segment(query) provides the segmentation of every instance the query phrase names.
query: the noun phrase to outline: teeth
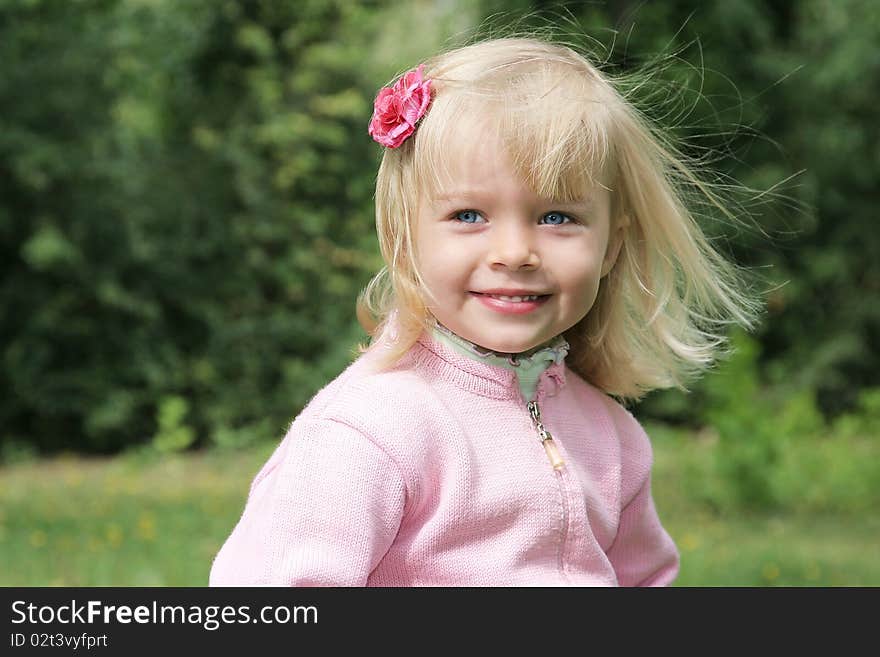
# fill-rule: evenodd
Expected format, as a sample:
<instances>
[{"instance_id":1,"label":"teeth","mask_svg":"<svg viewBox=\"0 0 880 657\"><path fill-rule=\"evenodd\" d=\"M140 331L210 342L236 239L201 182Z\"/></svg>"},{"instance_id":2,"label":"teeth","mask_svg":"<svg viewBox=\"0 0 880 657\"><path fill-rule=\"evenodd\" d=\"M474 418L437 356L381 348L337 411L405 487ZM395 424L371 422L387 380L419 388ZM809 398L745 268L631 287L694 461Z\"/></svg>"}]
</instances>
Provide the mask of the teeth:
<instances>
[{"instance_id":1,"label":"teeth","mask_svg":"<svg viewBox=\"0 0 880 657\"><path fill-rule=\"evenodd\" d=\"M502 295L490 294L489 296L500 300L507 301L516 302L529 301L533 301L538 299L538 295L518 296L508 296Z\"/></svg>"}]
</instances>

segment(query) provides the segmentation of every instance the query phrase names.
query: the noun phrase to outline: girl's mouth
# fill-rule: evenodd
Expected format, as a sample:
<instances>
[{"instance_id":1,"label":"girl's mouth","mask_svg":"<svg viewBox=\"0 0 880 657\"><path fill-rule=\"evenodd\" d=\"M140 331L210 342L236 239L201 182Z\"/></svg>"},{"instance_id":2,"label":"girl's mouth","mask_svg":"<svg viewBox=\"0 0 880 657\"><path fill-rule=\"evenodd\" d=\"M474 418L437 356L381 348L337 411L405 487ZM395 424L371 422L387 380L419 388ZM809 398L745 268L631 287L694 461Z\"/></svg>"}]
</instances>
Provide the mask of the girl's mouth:
<instances>
[{"instance_id":1,"label":"girl's mouth","mask_svg":"<svg viewBox=\"0 0 880 657\"><path fill-rule=\"evenodd\" d=\"M471 292L479 301L492 310L506 314L523 314L531 312L542 306L549 299L551 295L506 295L485 293Z\"/></svg>"}]
</instances>

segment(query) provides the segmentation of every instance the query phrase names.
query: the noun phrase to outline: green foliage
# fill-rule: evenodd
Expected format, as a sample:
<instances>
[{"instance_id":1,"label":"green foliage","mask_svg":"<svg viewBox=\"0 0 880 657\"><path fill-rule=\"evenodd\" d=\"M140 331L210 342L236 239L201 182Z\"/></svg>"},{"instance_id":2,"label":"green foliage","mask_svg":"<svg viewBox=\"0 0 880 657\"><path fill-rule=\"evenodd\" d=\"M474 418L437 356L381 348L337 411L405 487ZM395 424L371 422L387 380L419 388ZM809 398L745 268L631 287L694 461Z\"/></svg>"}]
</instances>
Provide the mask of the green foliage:
<instances>
[{"instance_id":1,"label":"green foliage","mask_svg":"<svg viewBox=\"0 0 880 657\"><path fill-rule=\"evenodd\" d=\"M706 385L709 426L717 433L719 443L716 455L715 472L728 489L726 495L732 497L738 505L750 507L771 507L776 504L775 476L781 457L781 450L779 428L758 384L756 368L758 345L743 334L737 334L732 342L736 356L709 377Z\"/></svg>"},{"instance_id":2,"label":"green foliage","mask_svg":"<svg viewBox=\"0 0 880 657\"><path fill-rule=\"evenodd\" d=\"M378 265L370 202L377 150L364 132L375 87L375 70L362 65L376 11L352 3L318 1L266 3L160 2L108 1L97 3L11 2L0 7L0 98L5 109L0 128L0 301L5 309L0 319L0 444L10 444L23 434L40 450L74 449L107 452L151 440L165 450L209 442L244 444L276 437L311 395L350 361L353 347L364 338L354 320L354 297ZM188 408L186 430L173 420L184 400Z\"/></svg>"},{"instance_id":3,"label":"green foliage","mask_svg":"<svg viewBox=\"0 0 880 657\"><path fill-rule=\"evenodd\" d=\"M853 412L843 414L835 419L833 426L835 435L851 438L880 436L880 387L863 390L860 394L858 406Z\"/></svg>"},{"instance_id":4,"label":"green foliage","mask_svg":"<svg viewBox=\"0 0 880 657\"><path fill-rule=\"evenodd\" d=\"M158 431L152 440L153 447L160 452L173 452L185 450L194 442L195 436L193 429L185 424L184 420L189 409L186 400L178 396L169 396L162 399L159 404L157 421Z\"/></svg>"},{"instance_id":5,"label":"green foliage","mask_svg":"<svg viewBox=\"0 0 880 657\"><path fill-rule=\"evenodd\" d=\"M705 387L708 397L708 422L702 443L693 447L703 455L686 459L683 468L689 489L693 495L715 509L792 510L807 512L872 512L880 502L880 447L877 443L878 388L863 393L861 408L829 424L818 410L813 391L801 390L784 394L760 384L758 343L744 334L734 336L735 355L710 377Z\"/></svg>"}]
</instances>

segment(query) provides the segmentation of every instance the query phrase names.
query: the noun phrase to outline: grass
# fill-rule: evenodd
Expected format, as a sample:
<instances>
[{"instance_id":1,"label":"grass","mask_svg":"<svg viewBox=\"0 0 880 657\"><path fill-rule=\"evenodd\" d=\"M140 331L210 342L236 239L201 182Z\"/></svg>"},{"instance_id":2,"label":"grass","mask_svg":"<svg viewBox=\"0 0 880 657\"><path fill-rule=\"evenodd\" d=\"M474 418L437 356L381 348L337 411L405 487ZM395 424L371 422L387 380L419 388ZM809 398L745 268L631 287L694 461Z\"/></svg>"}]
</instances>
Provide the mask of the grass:
<instances>
[{"instance_id":1,"label":"grass","mask_svg":"<svg viewBox=\"0 0 880 657\"><path fill-rule=\"evenodd\" d=\"M709 441L661 426L647 426L654 446L655 464L653 475L654 497L662 522L677 544L681 555L681 572L675 584L681 586L880 586L880 507L860 500L858 507L873 509L870 514L848 509L812 513L806 509L781 509L765 512L748 511L731 505L720 508L699 501L706 498L705 482L711 479L714 445ZM807 489L819 485L805 473L799 486L805 491L802 498L808 500ZM817 447L805 440L802 446L806 451ZM876 458L877 448L875 444L868 455ZM849 459L862 458L854 452Z\"/></svg>"},{"instance_id":2,"label":"grass","mask_svg":"<svg viewBox=\"0 0 880 657\"><path fill-rule=\"evenodd\" d=\"M673 514L664 514L665 525L676 540L681 552L682 564L677 586L876 586L880 581L880 560L878 556L878 540L880 524L875 517L869 524L857 518L769 516L716 517L699 513L689 516Z\"/></svg>"},{"instance_id":3,"label":"grass","mask_svg":"<svg viewBox=\"0 0 880 657\"><path fill-rule=\"evenodd\" d=\"M250 480L273 449L268 445L243 452L205 452L161 457L141 452L109 459L66 457L24 462L0 467L0 586L205 586L212 558L240 516ZM702 506L682 484L686 445L657 431L655 450L654 496L664 525L676 541L683 557L678 586L880 586L879 542L880 515L722 512Z\"/></svg>"},{"instance_id":4,"label":"grass","mask_svg":"<svg viewBox=\"0 0 880 657\"><path fill-rule=\"evenodd\" d=\"M59 458L24 463L0 469L0 559L5 564L0 573L1 586L205 586L212 558L240 514L249 481L269 452L268 448L244 453L206 453L149 458L131 456L108 459Z\"/></svg>"}]
</instances>

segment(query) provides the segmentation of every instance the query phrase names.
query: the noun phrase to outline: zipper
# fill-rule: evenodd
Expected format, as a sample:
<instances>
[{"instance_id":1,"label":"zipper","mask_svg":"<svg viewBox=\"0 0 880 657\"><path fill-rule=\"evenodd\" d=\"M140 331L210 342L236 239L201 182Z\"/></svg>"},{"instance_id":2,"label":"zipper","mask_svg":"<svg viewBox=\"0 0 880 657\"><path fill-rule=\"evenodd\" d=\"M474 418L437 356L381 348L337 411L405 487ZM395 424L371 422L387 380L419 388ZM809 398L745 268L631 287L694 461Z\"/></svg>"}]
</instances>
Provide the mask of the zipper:
<instances>
[{"instance_id":1,"label":"zipper","mask_svg":"<svg viewBox=\"0 0 880 657\"><path fill-rule=\"evenodd\" d=\"M569 581L565 569L565 549L569 528L570 514L567 490L565 464L551 434L546 429L541 421L541 415L539 403L535 400L527 403L527 408L540 439L556 477L562 499L562 525L561 536L557 554L557 561L560 574L565 581Z\"/></svg>"},{"instance_id":2,"label":"zipper","mask_svg":"<svg viewBox=\"0 0 880 657\"><path fill-rule=\"evenodd\" d=\"M563 469L565 464L554 441L552 436L546 429L541 421L541 414L539 405L537 401L528 401L527 407L533 423L550 462L555 471L559 471Z\"/></svg>"}]
</instances>

